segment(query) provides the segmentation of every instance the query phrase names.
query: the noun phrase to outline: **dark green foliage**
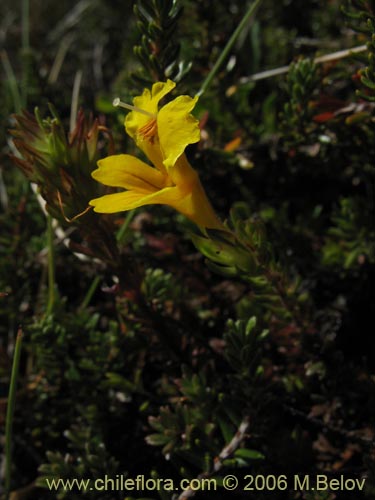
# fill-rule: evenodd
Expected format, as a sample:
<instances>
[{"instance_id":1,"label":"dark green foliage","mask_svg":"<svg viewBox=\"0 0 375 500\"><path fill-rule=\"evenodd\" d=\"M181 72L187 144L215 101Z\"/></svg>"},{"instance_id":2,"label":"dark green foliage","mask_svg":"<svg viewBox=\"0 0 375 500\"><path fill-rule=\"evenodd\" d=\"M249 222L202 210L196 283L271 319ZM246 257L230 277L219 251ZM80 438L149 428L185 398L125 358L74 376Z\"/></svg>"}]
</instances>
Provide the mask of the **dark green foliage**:
<instances>
[{"instance_id":1,"label":"dark green foliage","mask_svg":"<svg viewBox=\"0 0 375 500\"><path fill-rule=\"evenodd\" d=\"M375 3L371 0L347 0L345 5L344 12L350 20L352 28L361 33L365 33L367 40L367 53L363 58L367 65L364 69L360 70L359 74L361 83L367 88L366 91L358 90L356 95L370 102L375 102L375 97L374 93L375 89Z\"/></svg>"},{"instance_id":2,"label":"dark green foliage","mask_svg":"<svg viewBox=\"0 0 375 500\"><path fill-rule=\"evenodd\" d=\"M163 454L180 470L181 474L192 478L199 472L211 476L223 468L248 467L253 461L264 458L260 452L243 446L244 438L235 443L236 436L242 426L247 430L248 420L255 420L255 415L260 411L263 385L261 359L262 343L267 332L260 332L256 325L255 317L247 321L228 321L227 330L224 336L226 346L223 354L228 363L227 367L217 356L213 355L211 363L215 363L195 374L188 368L183 369L181 378L162 388L169 396L169 404L161 408L159 415L150 417L149 424L155 432L146 437L146 442L154 446L162 446ZM215 379L214 373L220 368L222 374L219 379ZM229 386L233 388L228 392L225 388ZM219 460L221 467L216 466Z\"/></svg>"},{"instance_id":3,"label":"dark green foliage","mask_svg":"<svg viewBox=\"0 0 375 500\"><path fill-rule=\"evenodd\" d=\"M174 279L171 273L166 273L161 269L154 269L148 268L146 272L143 284L145 297L148 300L152 301L154 306L163 307L163 303L168 300L175 304L181 301L183 291L181 287Z\"/></svg>"},{"instance_id":4,"label":"dark green foliage","mask_svg":"<svg viewBox=\"0 0 375 500\"><path fill-rule=\"evenodd\" d=\"M323 263L345 269L345 270L358 268L366 262L373 264L375 256L375 233L373 223L373 218L366 219L362 214L366 214L365 208L360 206L363 201L350 198L341 200L340 206L336 213L332 218L333 226L328 230L326 243L323 252Z\"/></svg>"},{"instance_id":5,"label":"dark green foliage","mask_svg":"<svg viewBox=\"0 0 375 500\"><path fill-rule=\"evenodd\" d=\"M275 258L266 235L265 226L259 218L250 216L249 207L242 203L237 203L230 212L230 228L234 231L207 230L207 237L193 235L192 240L201 253L208 258L207 264L212 271L227 277L235 277L248 283L253 291L252 303L254 307L259 307L262 315L274 315L283 321L294 321L301 327L303 322L301 319L300 302L304 302L306 298L299 289L299 279L295 276L294 283L288 282L288 278Z\"/></svg>"},{"instance_id":6,"label":"dark green foliage","mask_svg":"<svg viewBox=\"0 0 375 500\"><path fill-rule=\"evenodd\" d=\"M39 471L39 475L36 485L45 489L54 479L58 478L69 479L75 477L89 479L93 480L106 474L114 479L118 473L118 464L109 454L99 436L95 435L91 435L92 429L89 422L83 422L78 424L70 430L65 432L65 436L69 442L68 449L68 453L64 454L57 452L47 452L46 456L49 462L40 466ZM69 498L70 499L81 498L83 494L85 498L97 498L97 492L92 493L88 487L84 493L81 491L74 491L74 488L65 490L61 488L55 493L57 499ZM120 498L119 494L110 492L102 494L101 498L106 499Z\"/></svg>"},{"instance_id":7,"label":"dark green foliage","mask_svg":"<svg viewBox=\"0 0 375 500\"><path fill-rule=\"evenodd\" d=\"M319 80L317 72L317 68L313 61L306 59L302 59L291 65L287 77L287 84L288 102L284 105L284 109L281 118L283 122L286 138L291 134L293 138L293 142L305 142L311 133L311 123L312 111L309 105L312 99L314 91L316 90Z\"/></svg>"},{"instance_id":8,"label":"dark green foliage","mask_svg":"<svg viewBox=\"0 0 375 500\"><path fill-rule=\"evenodd\" d=\"M258 364L259 342L267 336L268 332L265 330L258 335L253 331L256 325L256 318L252 317L247 323L238 319L236 322L229 320L228 325L228 329L224 337L227 343L226 350L226 356L230 364L240 377L256 379L260 374L262 367Z\"/></svg>"},{"instance_id":9,"label":"dark green foliage","mask_svg":"<svg viewBox=\"0 0 375 500\"><path fill-rule=\"evenodd\" d=\"M167 77L178 82L181 78L189 69L189 65L183 62L178 63L180 47L176 33L179 19L183 13L183 8L179 4L177 0L141 0L134 5L134 12L138 20L137 26L141 35L141 44L134 47L134 52L145 70L139 75L134 73L133 78L136 78L137 82L146 85L153 81L165 81Z\"/></svg>"}]
</instances>

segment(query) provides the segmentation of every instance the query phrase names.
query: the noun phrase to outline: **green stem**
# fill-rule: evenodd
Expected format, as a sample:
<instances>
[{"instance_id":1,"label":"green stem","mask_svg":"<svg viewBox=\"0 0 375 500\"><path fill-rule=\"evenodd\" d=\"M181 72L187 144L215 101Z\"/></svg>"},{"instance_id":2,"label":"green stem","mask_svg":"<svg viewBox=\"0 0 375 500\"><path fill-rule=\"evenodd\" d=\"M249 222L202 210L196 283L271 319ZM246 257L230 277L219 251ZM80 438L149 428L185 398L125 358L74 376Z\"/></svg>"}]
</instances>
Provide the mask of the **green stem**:
<instances>
[{"instance_id":1,"label":"green stem","mask_svg":"<svg viewBox=\"0 0 375 500\"><path fill-rule=\"evenodd\" d=\"M46 312L47 316L51 314L53 310L55 299L55 272L54 249L54 233L52 223L52 217L49 215L47 215L47 237L48 259L48 300Z\"/></svg>"},{"instance_id":2,"label":"green stem","mask_svg":"<svg viewBox=\"0 0 375 500\"><path fill-rule=\"evenodd\" d=\"M214 66L206 78L197 94L199 96L203 94L207 89L218 72L225 60L237 39L240 34L244 28L247 24L253 14L262 1L263 0L255 0L250 6L248 10L238 26L231 36L224 49L217 60Z\"/></svg>"},{"instance_id":3,"label":"green stem","mask_svg":"<svg viewBox=\"0 0 375 500\"><path fill-rule=\"evenodd\" d=\"M135 210L130 210L127 214L123 223L116 236L117 241L120 245L124 240L127 234L127 231L132 220L135 214Z\"/></svg>"},{"instance_id":4,"label":"green stem","mask_svg":"<svg viewBox=\"0 0 375 500\"><path fill-rule=\"evenodd\" d=\"M22 0L22 46L23 50L27 50L30 48L29 35L29 15L30 11L29 6L29 0Z\"/></svg>"},{"instance_id":5,"label":"green stem","mask_svg":"<svg viewBox=\"0 0 375 500\"><path fill-rule=\"evenodd\" d=\"M20 112L22 108L21 98L18 86L16 77L11 64L9 60L8 56L5 50L1 50L1 59L4 71L7 79L13 102L13 106L16 113Z\"/></svg>"},{"instance_id":6,"label":"green stem","mask_svg":"<svg viewBox=\"0 0 375 500\"><path fill-rule=\"evenodd\" d=\"M101 280L101 277L97 276L96 276L90 286L80 306L80 309L85 309L89 304Z\"/></svg>"},{"instance_id":7,"label":"green stem","mask_svg":"<svg viewBox=\"0 0 375 500\"><path fill-rule=\"evenodd\" d=\"M30 29L30 9L29 0L22 0L22 54L23 58L22 71L22 105L26 108L27 102L28 89L28 85L30 62L30 38L29 33Z\"/></svg>"},{"instance_id":8,"label":"green stem","mask_svg":"<svg viewBox=\"0 0 375 500\"><path fill-rule=\"evenodd\" d=\"M78 112L79 102L79 97L83 73L81 69L76 72L73 84L72 98L71 102L70 123L70 133L75 129L77 116Z\"/></svg>"},{"instance_id":9,"label":"green stem","mask_svg":"<svg viewBox=\"0 0 375 500\"><path fill-rule=\"evenodd\" d=\"M5 470L5 500L9 500L10 495L11 481L12 436L14 414L16 395L17 380L18 378L22 339L23 334L21 328L19 328L17 335L15 346L11 376L9 390L6 418L5 437L5 457L6 461Z\"/></svg>"}]
</instances>

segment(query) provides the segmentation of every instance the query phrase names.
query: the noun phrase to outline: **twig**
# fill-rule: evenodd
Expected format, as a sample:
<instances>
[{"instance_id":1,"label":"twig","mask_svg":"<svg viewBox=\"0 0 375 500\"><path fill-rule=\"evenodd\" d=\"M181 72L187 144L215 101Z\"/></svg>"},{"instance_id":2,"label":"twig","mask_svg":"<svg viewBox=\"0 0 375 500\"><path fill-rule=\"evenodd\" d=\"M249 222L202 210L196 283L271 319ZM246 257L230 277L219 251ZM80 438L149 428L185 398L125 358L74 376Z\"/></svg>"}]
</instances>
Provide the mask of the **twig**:
<instances>
[{"instance_id":1,"label":"twig","mask_svg":"<svg viewBox=\"0 0 375 500\"><path fill-rule=\"evenodd\" d=\"M317 428L318 428L324 432L327 432L338 435L349 441L350 441L365 447L367 449L372 449L374 445L374 439L370 438L364 438L360 436L355 435L355 430L348 431L332 424L323 421L319 419L306 414L303 412L297 409L287 405L284 405L284 408L289 414L301 419Z\"/></svg>"},{"instance_id":2,"label":"twig","mask_svg":"<svg viewBox=\"0 0 375 500\"><path fill-rule=\"evenodd\" d=\"M242 421L236 433L228 445L225 446L220 453L214 460L214 465L211 471L200 474L197 478L198 480L207 478L215 474L220 471L223 467L223 462L232 455L238 449L245 437L250 424L249 416L245 416ZM185 500L194 496L198 491L189 487L181 493L177 500Z\"/></svg>"},{"instance_id":3,"label":"twig","mask_svg":"<svg viewBox=\"0 0 375 500\"><path fill-rule=\"evenodd\" d=\"M352 55L358 53L363 52L367 50L367 45L360 45L362 46L357 46L350 49L342 50L321 56L318 57L313 60L315 64L319 64L336 60L344 58ZM289 70L291 65L287 65L281 67L269 70L264 71L245 77L239 78L239 84L245 84L253 81L257 81L265 79L287 73Z\"/></svg>"},{"instance_id":4,"label":"twig","mask_svg":"<svg viewBox=\"0 0 375 500\"><path fill-rule=\"evenodd\" d=\"M213 472L218 472L223 466L223 461L233 454L239 447L245 437L250 424L249 416L245 416L242 421L236 433L228 445L223 448L219 455L214 461L214 465Z\"/></svg>"}]
</instances>

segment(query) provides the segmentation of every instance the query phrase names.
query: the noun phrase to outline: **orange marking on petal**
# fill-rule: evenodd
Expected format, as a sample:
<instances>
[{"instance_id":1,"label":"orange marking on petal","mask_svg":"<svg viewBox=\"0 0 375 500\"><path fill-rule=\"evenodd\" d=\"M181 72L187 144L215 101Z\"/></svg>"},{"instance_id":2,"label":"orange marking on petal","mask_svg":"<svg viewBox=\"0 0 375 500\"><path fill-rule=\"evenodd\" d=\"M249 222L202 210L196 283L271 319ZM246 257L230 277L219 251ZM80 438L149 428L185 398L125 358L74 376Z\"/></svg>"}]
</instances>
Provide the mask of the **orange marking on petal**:
<instances>
[{"instance_id":1,"label":"orange marking on petal","mask_svg":"<svg viewBox=\"0 0 375 500\"><path fill-rule=\"evenodd\" d=\"M144 139L148 139L153 145L155 137L157 134L157 123L156 118L152 118L151 120L147 122L144 126L140 128L138 132L142 137Z\"/></svg>"}]
</instances>

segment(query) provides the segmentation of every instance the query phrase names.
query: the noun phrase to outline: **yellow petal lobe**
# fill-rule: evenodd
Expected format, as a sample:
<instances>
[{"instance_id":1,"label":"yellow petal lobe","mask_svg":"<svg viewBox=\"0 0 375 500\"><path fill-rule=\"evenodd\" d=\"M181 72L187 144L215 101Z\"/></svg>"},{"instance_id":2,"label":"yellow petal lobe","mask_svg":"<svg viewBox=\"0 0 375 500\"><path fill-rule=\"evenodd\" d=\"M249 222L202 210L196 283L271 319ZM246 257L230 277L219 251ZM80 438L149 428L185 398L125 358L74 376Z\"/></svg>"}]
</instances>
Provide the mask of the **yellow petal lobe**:
<instances>
[{"instance_id":1,"label":"yellow petal lobe","mask_svg":"<svg viewBox=\"0 0 375 500\"><path fill-rule=\"evenodd\" d=\"M144 89L142 95L134 98L133 101L134 106L148 112L149 113L156 116L158 110L158 106L161 99L170 92L171 92L176 85L173 81L167 79L167 82L158 82L152 85L151 93L149 89ZM152 117L148 117L144 114L133 111L126 116L125 123L125 129L128 134L138 145L141 140L138 133L141 128L145 127Z\"/></svg>"},{"instance_id":2,"label":"yellow petal lobe","mask_svg":"<svg viewBox=\"0 0 375 500\"><path fill-rule=\"evenodd\" d=\"M157 116L158 136L164 160L163 163L167 169L171 168L182 154L188 145L199 142L200 136L199 121L191 115L191 111L195 107L198 97L193 98L184 95L178 97L169 103L162 107Z\"/></svg>"},{"instance_id":3,"label":"yellow petal lobe","mask_svg":"<svg viewBox=\"0 0 375 500\"><path fill-rule=\"evenodd\" d=\"M145 194L133 191L128 191L121 193L110 194L91 200L89 204L94 207L94 212L107 213L113 213L121 211L131 210L145 205L154 204L166 204L177 203L181 196L177 187L167 187L165 188L146 195Z\"/></svg>"},{"instance_id":4,"label":"yellow petal lobe","mask_svg":"<svg viewBox=\"0 0 375 500\"><path fill-rule=\"evenodd\" d=\"M163 188L168 182L167 177L154 168L151 167L134 156L123 154L106 157L98 162L98 169L92 172L92 177L96 180L107 186L120 187L127 189L134 189L140 192L145 193Z\"/></svg>"}]
</instances>

